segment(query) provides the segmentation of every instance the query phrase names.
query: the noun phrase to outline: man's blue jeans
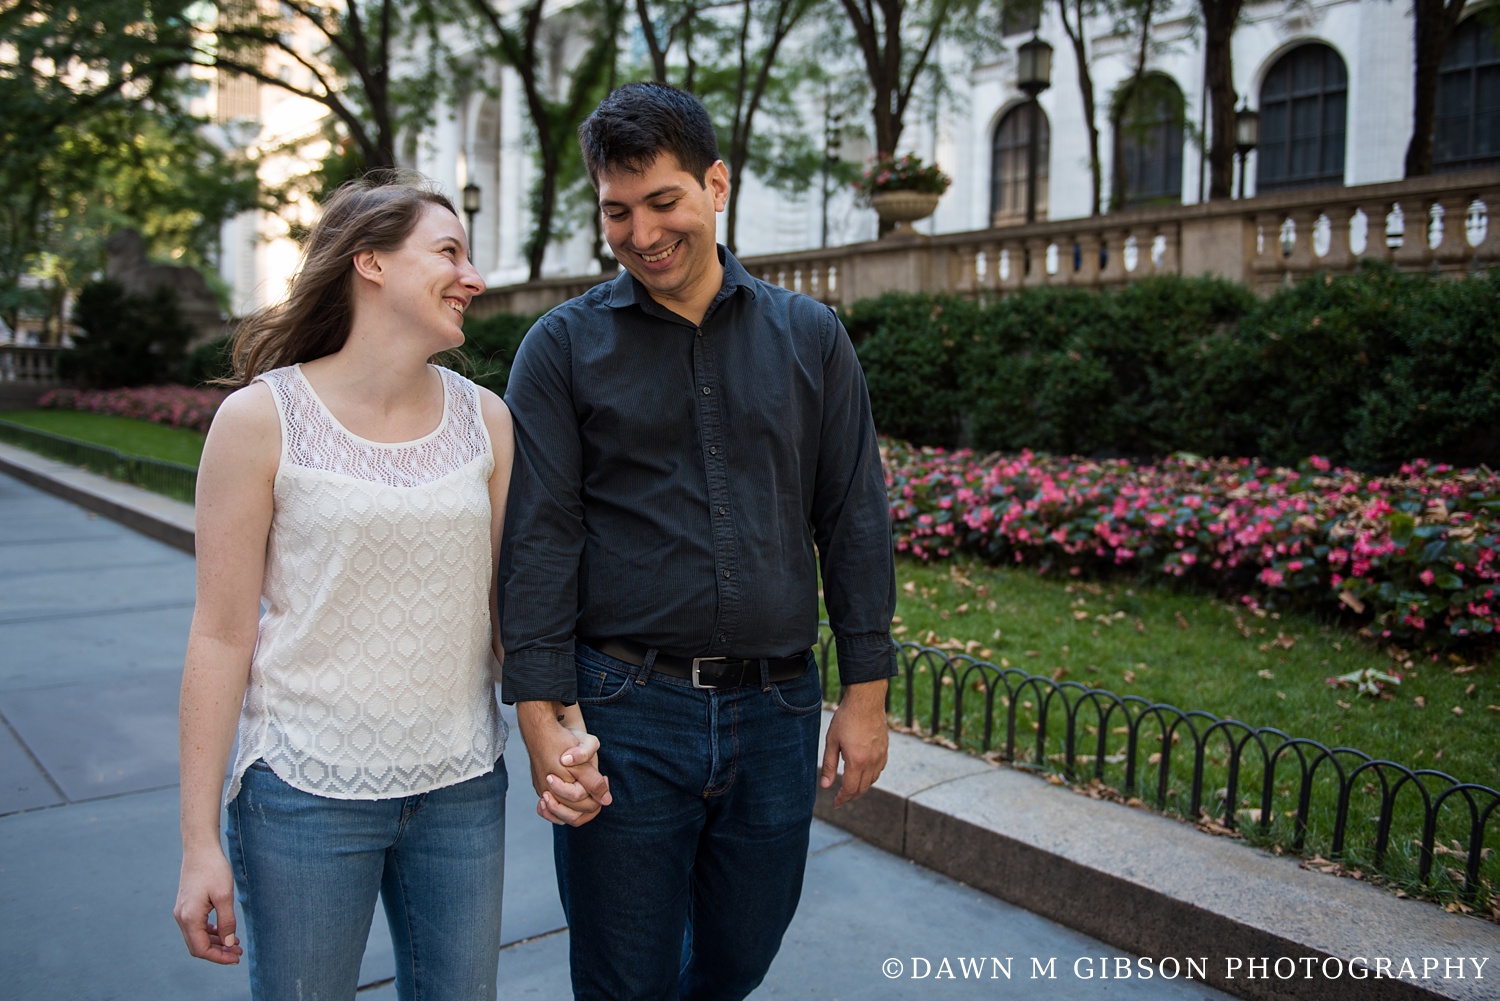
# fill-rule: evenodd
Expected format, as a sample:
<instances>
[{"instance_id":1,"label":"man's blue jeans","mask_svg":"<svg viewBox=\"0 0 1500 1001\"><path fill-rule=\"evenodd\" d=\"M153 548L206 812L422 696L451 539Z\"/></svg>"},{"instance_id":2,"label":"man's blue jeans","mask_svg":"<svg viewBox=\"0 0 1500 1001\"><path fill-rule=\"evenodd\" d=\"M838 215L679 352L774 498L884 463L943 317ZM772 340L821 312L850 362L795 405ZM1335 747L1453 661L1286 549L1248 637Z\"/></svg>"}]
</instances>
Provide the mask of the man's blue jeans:
<instances>
[{"instance_id":1,"label":"man's blue jeans","mask_svg":"<svg viewBox=\"0 0 1500 1001\"><path fill-rule=\"evenodd\" d=\"M504 850L504 802L508 778L502 759L491 773L423 794L376 800L338 800L296 790L259 760L245 772L238 795L228 806L228 844L238 892L239 925L245 944L254 999L352 1000L378 894L383 900L395 948L397 995L404 1001L470 1001L496 998Z\"/></svg>"},{"instance_id":2,"label":"man's blue jeans","mask_svg":"<svg viewBox=\"0 0 1500 1001\"><path fill-rule=\"evenodd\" d=\"M599 768L610 779L613 802L582 828L557 827L554 844L560 890L570 929L570 956L575 998L591 1001L739 1001L761 983L796 909L802 885L816 785L821 693L813 656L800 680L761 684L717 691L694 689L688 680L664 676L604 655L580 643L576 653L580 703L588 729L600 739Z\"/></svg>"}]
</instances>

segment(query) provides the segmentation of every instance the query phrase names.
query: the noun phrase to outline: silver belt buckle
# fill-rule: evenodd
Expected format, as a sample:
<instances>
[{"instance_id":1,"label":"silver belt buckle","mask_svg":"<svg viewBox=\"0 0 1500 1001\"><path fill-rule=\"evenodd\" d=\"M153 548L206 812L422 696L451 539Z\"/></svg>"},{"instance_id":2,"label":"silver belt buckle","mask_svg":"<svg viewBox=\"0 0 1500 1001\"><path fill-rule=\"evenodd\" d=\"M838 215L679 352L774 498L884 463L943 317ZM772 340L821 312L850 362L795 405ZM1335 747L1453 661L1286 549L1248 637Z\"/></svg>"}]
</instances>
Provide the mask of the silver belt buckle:
<instances>
[{"instance_id":1,"label":"silver belt buckle","mask_svg":"<svg viewBox=\"0 0 1500 1001\"><path fill-rule=\"evenodd\" d=\"M693 657L691 665L691 677L692 685L695 689L714 690L719 686L715 685L701 684L699 675L700 664L704 662L725 661L730 658L722 656L715 657Z\"/></svg>"}]
</instances>

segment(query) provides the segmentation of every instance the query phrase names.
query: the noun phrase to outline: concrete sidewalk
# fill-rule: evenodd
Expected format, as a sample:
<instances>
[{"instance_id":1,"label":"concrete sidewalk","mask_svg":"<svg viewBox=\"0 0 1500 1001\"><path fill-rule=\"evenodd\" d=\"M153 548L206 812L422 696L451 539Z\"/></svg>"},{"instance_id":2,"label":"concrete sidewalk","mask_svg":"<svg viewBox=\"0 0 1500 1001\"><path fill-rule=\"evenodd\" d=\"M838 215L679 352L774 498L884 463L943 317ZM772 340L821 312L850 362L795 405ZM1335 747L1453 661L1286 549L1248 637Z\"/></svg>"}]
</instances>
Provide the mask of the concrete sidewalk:
<instances>
[{"instance_id":1,"label":"concrete sidewalk","mask_svg":"<svg viewBox=\"0 0 1500 1001\"><path fill-rule=\"evenodd\" d=\"M895 734L888 771L866 799L816 824L802 908L759 997L876 998L926 997L1185 998L1226 997L1201 982L1163 978L1176 961L1202 960L1210 983L1256 998L1500 998L1500 927L1333 878L1149 813L1075 796L1028 776ZM170 916L178 865L175 719L176 689L192 602L193 560L180 551L0 474L0 971L0 999L247 997L244 969L218 969L188 958ZM552 880L550 834L524 793L525 758L517 738L505 755L512 773L501 996L567 998L567 936ZM179 546L191 539L192 509L0 445L0 469L128 521L149 523ZM1374 980L1340 976L1280 977L1270 963L1367 958L1464 959L1466 976ZM378 915L366 959L361 997L394 999L390 948Z\"/></svg>"},{"instance_id":2,"label":"concrete sidewalk","mask_svg":"<svg viewBox=\"0 0 1500 1001\"><path fill-rule=\"evenodd\" d=\"M22 1001L105 999L208 1001L249 996L245 969L215 967L188 958L170 914L178 868L175 710L177 687L193 599L192 557L5 476L0 478L0 830L0 997ZM1013 956L1013 981L943 981L946 996L1080 997L1071 979L1030 981L1029 957L1057 958L1056 968L1124 954L860 842L821 821L815 828L804 905L761 997L873 998L909 996L913 984L884 976L881 964L890 957L930 957L935 971L944 957ZM568 999L567 936L553 881L549 827L533 815L524 752L515 739L505 753L517 791L509 798L502 982L505 997ZM384 922L378 914L362 973L362 997L394 999L393 962ZM1111 981L1111 997L1223 998L1202 985Z\"/></svg>"}]
</instances>

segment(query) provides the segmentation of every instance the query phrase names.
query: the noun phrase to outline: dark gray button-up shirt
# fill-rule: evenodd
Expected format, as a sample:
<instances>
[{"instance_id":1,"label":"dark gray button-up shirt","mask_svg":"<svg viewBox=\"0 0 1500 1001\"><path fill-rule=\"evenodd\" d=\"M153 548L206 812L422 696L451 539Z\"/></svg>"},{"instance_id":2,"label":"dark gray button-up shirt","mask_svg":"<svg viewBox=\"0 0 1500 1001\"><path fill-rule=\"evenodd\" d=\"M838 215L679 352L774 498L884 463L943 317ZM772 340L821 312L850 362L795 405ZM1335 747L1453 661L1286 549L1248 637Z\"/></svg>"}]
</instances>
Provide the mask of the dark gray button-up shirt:
<instances>
[{"instance_id":1,"label":"dark gray button-up shirt","mask_svg":"<svg viewBox=\"0 0 1500 1001\"><path fill-rule=\"evenodd\" d=\"M831 309L809 298L754 279L721 246L725 282L698 328L657 303L627 272L546 314L526 335L512 367L506 398L514 418L518 448L509 498L502 565L503 700L575 700L574 637L629 638L679 656L776 657L807 650L818 638L818 557L844 685L894 675L896 653L888 631L896 601L889 510L865 381L849 338Z\"/></svg>"}]
</instances>

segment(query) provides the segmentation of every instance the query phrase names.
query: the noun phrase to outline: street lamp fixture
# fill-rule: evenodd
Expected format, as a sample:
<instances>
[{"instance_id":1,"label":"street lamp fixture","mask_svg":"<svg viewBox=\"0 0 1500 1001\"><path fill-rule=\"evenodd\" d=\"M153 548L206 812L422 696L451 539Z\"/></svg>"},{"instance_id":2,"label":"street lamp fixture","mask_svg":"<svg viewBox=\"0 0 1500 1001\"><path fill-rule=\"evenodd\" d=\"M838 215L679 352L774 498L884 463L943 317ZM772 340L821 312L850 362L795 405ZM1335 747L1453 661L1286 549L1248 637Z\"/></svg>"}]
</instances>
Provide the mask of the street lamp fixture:
<instances>
[{"instance_id":1,"label":"street lamp fixture","mask_svg":"<svg viewBox=\"0 0 1500 1001\"><path fill-rule=\"evenodd\" d=\"M825 144L822 171L822 203L821 246L826 247L828 243L828 204L830 196L830 180L840 159L842 140L842 112L828 112L825 105Z\"/></svg>"},{"instance_id":2,"label":"street lamp fixture","mask_svg":"<svg viewBox=\"0 0 1500 1001\"><path fill-rule=\"evenodd\" d=\"M1240 171L1238 196L1242 201L1245 197L1245 178L1247 170L1247 160L1249 153L1255 149L1258 144L1260 113L1249 108L1247 98L1235 113L1235 150L1240 162Z\"/></svg>"},{"instance_id":3,"label":"street lamp fixture","mask_svg":"<svg viewBox=\"0 0 1500 1001\"><path fill-rule=\"evenodd\" d=\"M1028 128L1028 162L1026 223L1035 223L1039 149L1040 113L1038 100L1040 93L1049 88L1053 50L1050 45L1035 35L1019 47L1017 53L1018 88L1029 97Z\"/></svg>"},{"instance_id":4,"label":"street lamp fixture","mask_svg":"<svg viewBox=\"0 0 1500 1001\"><path fill-rule=\"evenodd\" d=\"M474 226L474 218L481 209L481 188L474 181L469 181L462 190L462 207L467 217L468 237L470 244L470 256L473 256Z\"/></svg>"}]
</instances>

